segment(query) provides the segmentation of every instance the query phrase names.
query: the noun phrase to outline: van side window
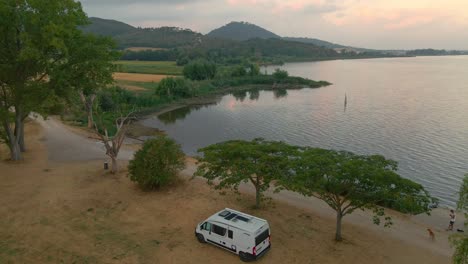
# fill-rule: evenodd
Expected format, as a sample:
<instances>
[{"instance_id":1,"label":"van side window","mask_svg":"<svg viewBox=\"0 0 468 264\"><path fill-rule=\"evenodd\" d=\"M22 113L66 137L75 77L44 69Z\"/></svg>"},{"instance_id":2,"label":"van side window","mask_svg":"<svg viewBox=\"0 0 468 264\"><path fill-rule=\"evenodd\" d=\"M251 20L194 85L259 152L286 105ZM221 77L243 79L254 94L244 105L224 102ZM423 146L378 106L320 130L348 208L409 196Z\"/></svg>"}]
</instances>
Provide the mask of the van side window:
<instances>
[{"instance_id":1,"label":"van side window","mask_svg":"<svg viewBox=\"0 0 468 264\"><path fill-rule=\"evenodd\" d=\"M212 231L211 230L211 225L212 227L211 223L207 222L205 222L202 226L202 230Z\"/></svg>"},{"instance_id":2,"label":"van side window","mask_svg":"<svg viewBox=\"0 0 468 264\"><path fill-rule=\"evenodd\" d=\"M227 229L224 228L213 224L212 227L212 232L213 232L221 236L225 236L226 232Z\"/></svg>"},{"instance_id":3,"label":"van side window","mask_svg":"<svg viewBox=\"0 0 468 264\"><path fill-rule=\"evenodd\" d=\"M231 240L233 237L233 231L232 230L228 230L228 236Z\"/></svg>"}]
</instances>

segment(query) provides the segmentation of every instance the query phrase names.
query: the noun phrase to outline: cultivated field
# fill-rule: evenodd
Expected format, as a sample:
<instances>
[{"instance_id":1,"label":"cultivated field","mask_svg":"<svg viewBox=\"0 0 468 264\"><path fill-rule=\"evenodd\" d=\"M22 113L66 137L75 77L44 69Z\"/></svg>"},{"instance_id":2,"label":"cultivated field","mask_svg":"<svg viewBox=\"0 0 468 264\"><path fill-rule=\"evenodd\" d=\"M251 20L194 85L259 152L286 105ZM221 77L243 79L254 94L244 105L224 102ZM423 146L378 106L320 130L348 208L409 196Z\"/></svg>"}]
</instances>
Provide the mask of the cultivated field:
<instances>
[{"instance_id":1,"label":"cultivated field","mask_svg":"<svg viewBox=\"0 0 468 264\"><path fill-rule=\"evenodd\" d=\"M118 72L120 73L114 73L114 78L116 81L120 81L141 82L147 82L145 83L152 82L158 82L162 80L164 78L168 77L168 75L154 74L148 74L128 73L122 73Z\"/></svg>"},{"instance_id":2,"label":"cultivated field","mask_svg":"<svg viewBox=\"0 0 468 264\"><path fill-rule=\"evenodd\" d=\"M169 75L182 75L183 67L177 66L175 62L163 61L118 61L114 62L119 66L118 72L133 73L156 74Z\"/></svg>"}]
</instances>

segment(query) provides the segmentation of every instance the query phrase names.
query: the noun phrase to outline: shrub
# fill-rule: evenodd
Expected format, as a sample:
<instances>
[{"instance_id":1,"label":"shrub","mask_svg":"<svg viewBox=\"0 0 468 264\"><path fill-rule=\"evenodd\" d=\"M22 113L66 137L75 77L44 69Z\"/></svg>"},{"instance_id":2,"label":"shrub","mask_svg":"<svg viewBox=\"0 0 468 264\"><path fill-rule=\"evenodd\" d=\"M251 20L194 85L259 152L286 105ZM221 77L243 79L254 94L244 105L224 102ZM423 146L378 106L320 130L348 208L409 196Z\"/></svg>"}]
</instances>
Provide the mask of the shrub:
<instances>
[{"instance_id":1,"label":"shrub","mask_svg":"<svg viewBox=\"0 0 468 264\"><path fill-rule=\"evenodd\" d=\"M189 79L194 80L201 80L212 79L215 77L217 69L216 64L213 63L205 60L198 60L189 63L184 67L183 72L184 76Z\"/></svg>"},{"instance_id":2,"label":"shrub","mask_svg":"<svg viewBox=\"0 0 468 264\"><path fill-rule=\"evenodd\" d=\"M242 77L247 75L247 72L244 66L239 66L235 67L232 71L231 76L234 77Z\"/></svg>"},{"instance_id":3,"label":"shrub","mask_svg":"<svg viewBox=\"0 0 468 264\"><path fill-rule=\"evenodd\" d=\"M135 182L144 189L149 190L156 189L169 184L175 179L178 171L185 168L184 155L180 146L173 140L165 136L163 136L146 141L141 149L136 152L134 159L129 162L129 173L128 175L131 181Z\"/></svg>"},{"instance_id":4,"label":"shrub","mask_svg":"<svg viewBox=\"0 0 468 264\"><path fill-rule=\"evenodd\" d=\"M161 80L156 89L156 93L161 96L168 97L166 98L188 97L192 96L194 91L193 90L193 85L187 80L183 78L180 78L168 77Z\"/></svg>"},{"instance_id":5,"label":"shrub","mask_svg":"<svg viewBox=\"0 0 468 264\"><path fill-rule=\"evenodd\" d=\"M277 79L282 80L288 78L289 75L287 71L279 69L276 69L274 73L273 72L273 76Z\"/></svg>"}]
</instances>

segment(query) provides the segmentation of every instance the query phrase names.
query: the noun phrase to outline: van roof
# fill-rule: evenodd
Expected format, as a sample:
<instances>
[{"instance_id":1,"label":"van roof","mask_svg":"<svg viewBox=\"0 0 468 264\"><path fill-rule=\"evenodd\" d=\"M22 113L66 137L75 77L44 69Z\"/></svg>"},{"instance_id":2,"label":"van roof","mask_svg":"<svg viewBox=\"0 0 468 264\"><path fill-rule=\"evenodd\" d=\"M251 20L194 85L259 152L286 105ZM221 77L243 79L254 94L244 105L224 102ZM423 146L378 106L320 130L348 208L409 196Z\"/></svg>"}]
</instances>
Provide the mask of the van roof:
<instances>
[{"instance_id":1,"label":"van roof","mask_svg":"<svg viewBox=\"0 0 468 264\"><path fill-rule=\"evenodd\" d=\"M254 233L267 223L266 219L263 219L244 213L229 208L225 208L208 218L209 221L222 223L230 226L238 228L251 233Z\"/></svg>"}]
</instances>

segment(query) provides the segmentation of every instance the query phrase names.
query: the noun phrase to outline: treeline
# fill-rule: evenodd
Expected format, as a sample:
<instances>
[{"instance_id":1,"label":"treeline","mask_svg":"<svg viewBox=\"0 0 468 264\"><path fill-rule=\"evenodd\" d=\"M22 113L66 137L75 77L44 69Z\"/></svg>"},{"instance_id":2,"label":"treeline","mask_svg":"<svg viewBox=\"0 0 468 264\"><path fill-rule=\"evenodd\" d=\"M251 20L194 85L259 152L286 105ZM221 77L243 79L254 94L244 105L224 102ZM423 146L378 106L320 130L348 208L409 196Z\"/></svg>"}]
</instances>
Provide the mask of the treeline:
<instances>
[{"instance_id":1,"label":"treeline","mask_svg":"<svg viewBox=\"0 0 468 264\"><path fill-rule=\"evenodd\" d=\"M443 50L429 49L417 49L415 50L408 51L407 50L406 55L411 56L439 56L458 55L468 55L468 51L447 50L441 49Z\"/></svg>"},{"instance_id":2,"label":"treeline","mask_svg":"<svg viewBox=\"0 0 468 264\"><path fill-rule=\"evenodd\" d=\"M159 28L139 28L123 34L114 37L120 48L137 47L169 48L186 46L190 46L200 41L203 35L192 31L188 29L183 29L175 27L163 27Z\"/></svg>"},{"instance_id":3,"label":"treeline","mask_svg":"<svg viewBox=\"0 0 468 264\"><path fill-rule=\"evenodd\" d=\"M316 46L312 44L303 43L278 39L252 39L245 41L236 41L223 39L209 38L204 37L202 42L189 47L181 47L165 50L161 50L153 51L149 50L136 52L132 51L125 52L122 57L123 60L158 61L163 61L168 60L177 61L177 65L184 65L191 61L199 59L206 59L220 64L229 65L242 63L248 61L260 64L281 64L282 62L302 60L316 60L356 58L383 57L390 57L391 55L378 52L358 52L348 51L338 52L332 49Z\"/></svg>"}]
</instances>

